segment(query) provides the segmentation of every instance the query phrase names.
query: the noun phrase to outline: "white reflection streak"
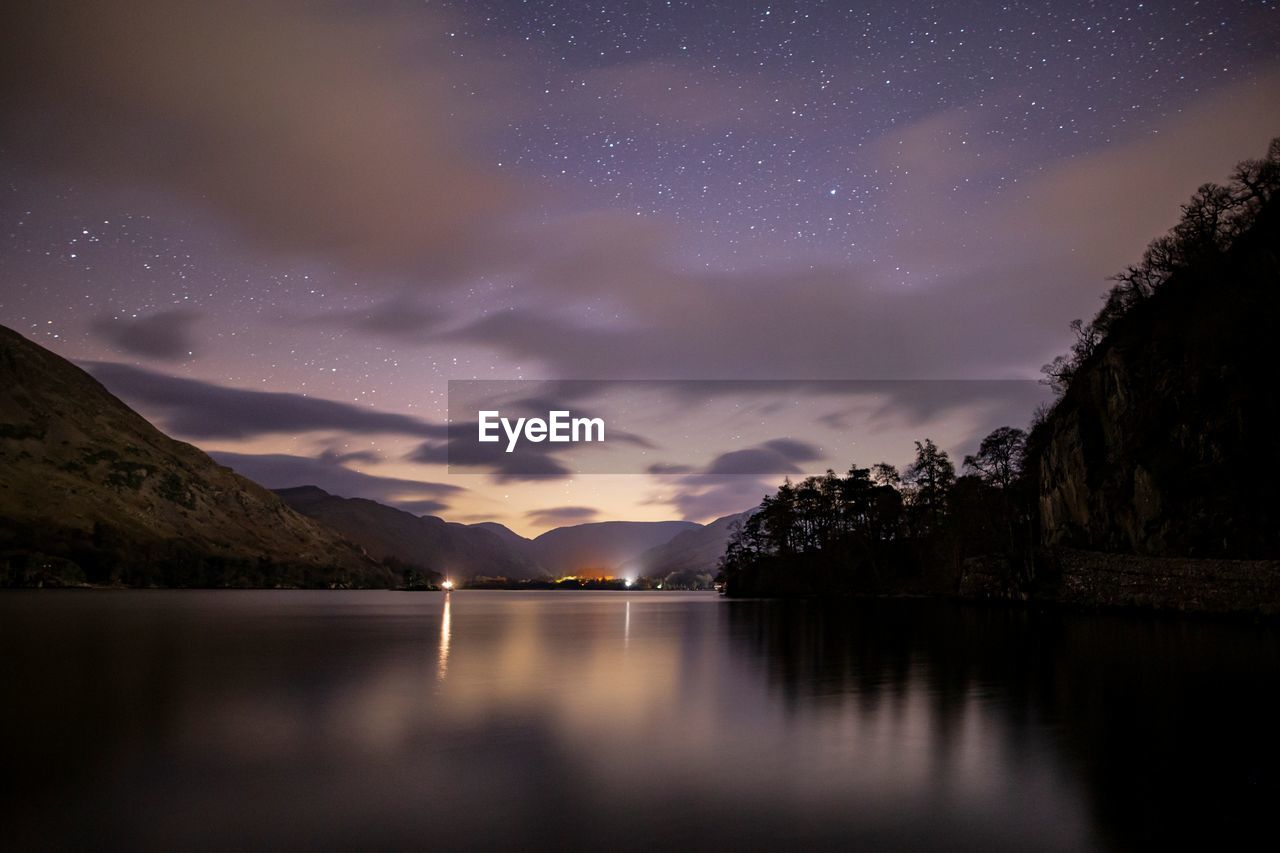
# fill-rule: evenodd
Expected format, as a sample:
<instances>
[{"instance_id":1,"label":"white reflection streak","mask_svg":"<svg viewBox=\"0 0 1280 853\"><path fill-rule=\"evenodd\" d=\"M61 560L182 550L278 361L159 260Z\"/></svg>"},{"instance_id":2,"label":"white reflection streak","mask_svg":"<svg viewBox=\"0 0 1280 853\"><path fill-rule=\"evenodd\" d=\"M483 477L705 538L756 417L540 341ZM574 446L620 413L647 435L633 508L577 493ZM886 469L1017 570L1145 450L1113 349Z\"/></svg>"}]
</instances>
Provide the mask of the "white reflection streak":
<instances>
[{"instance_id":1,"label":"white reflection streak","mask_svg":"<svg viewBox=\"0 0 1280 853\"><path fill-rule=\"evenodd\" d=\"M437 679L442 681L446 677L449 656L451 635L451 594L447 591L444 596L444 601L439 644Z\"/></svg>"},{"instance_id":2,"label":"white reflection streak","mask_svg":"<svg viewBox=\"0 0 1280 853\"><path fill-rule=\"evenodd\" d=\"M631 618L630 607L631 602L629 600L625 602L624 631L624 648L629 647L630 627Z\"/></svg>"}]
</instances>

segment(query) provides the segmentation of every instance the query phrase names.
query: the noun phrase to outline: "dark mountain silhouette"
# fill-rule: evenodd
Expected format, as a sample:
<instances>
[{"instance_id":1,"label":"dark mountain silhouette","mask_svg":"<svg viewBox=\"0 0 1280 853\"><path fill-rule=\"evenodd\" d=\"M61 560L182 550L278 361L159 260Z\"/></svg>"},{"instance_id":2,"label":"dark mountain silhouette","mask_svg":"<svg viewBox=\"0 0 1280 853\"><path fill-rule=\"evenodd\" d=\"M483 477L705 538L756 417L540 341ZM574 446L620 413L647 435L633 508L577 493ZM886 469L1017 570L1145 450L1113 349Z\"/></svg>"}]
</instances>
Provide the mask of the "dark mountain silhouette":
<instances>
[{"instance_id":1,"label":"dark mountain silhouette","mask_svg":"<svg viewBox=\"0 0 1280 853\"><path fill-rule=\"evenodd\" d=\"M553 529L538 536L532 542L533 552L547 569L555 576L593 572L618 575L627 561L650 548L666 543L675 536L686 531L700 529L697 523L682 521L640 522L611 521L590 523Z\"/></svg>"},{"instance_id":2,"label":"dark mountain silhouette","mask_svg":"<svg viewBox=\"0 0 1280 853\"><path fill-rule=\"evenodd\" d=\"M719 559L724 553L735 523L744 523L752 514L755 509L722 517L702 526L681 532L667 542L651 548L624 562L624 573L659 579L671 584L688 585L694 584L705 585L717 574Z\"/></svg>"},{"instance_id":3,"label":"dark mountain silhouette","mask_svg":"<svg viewBox=\"0 0 1280 853\"><path fill-rule=\"evenodd\" d=\"M217 464L199 449L164 435L76 366L9 329L0 326L0 584L37 585L84 581L165 586L389 586L396 577L331 531L293 511L269 491Z\"/></svg>"},{"instance_id":4,"label":"dark mountain silhouette","mask_svg":"<svg viewBox=\"0 0 1280 853\"><path fill-rule=\"evenodd\" d=\"M505 536L486 526L452 523L433 516L419 516L366 499L338 497L312 485L276 490L276 494L295 510L330 527L364 548L373 556L380 559L389 558L425 567L457 580L483 576L523 579L543 577L545 573L532 554L530 541L497 524L491 526L506 532Z\"/></svg>"},{"instance_id":5,"label":"dark mountain silhouette","mask_svg":"<svg viewBox=\"0 0 1280 853\"><path fill-rule=\"evenodd\" d=\"M475 523L468 526L476 529L489 531L497 535L505 541L515 544L521 547L527 546L532 540L518 534L511 530L502 523L488 521Z\"/></svg>"},{"instance_id":6,"label":"dark mountain silhouette","mask_svg":"<svg viewBox=\"0 0 1280 853\"><path fill-rule=\"evenodd\" d=\"M690 522L600 522L553 529L531 540L494 521L469 524L452 523L433 516L419 516L365 499L351 499L332 495L312 485L275 491L293 509L325 524L366 549L375 558L390 558L425 566L459 580L480 577L504 577L514 580L593 572L617 575L624 566L636 564L638 555L681 534L704 533L704 528ZM712 531L721 551L728 532Z\"/></svg>"}]
</instances>

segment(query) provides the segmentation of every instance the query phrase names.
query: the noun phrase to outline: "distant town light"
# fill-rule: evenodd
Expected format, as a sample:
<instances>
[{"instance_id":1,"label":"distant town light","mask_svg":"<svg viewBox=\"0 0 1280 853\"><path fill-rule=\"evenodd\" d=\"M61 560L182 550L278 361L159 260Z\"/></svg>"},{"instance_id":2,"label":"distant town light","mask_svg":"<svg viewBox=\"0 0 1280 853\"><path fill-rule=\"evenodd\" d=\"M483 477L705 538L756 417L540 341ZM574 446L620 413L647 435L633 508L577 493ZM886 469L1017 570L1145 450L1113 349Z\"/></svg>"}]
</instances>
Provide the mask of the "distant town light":
<instances>
[{"instance_id":1,"label":"distant town light","mask_svg":"<svg viewBox=\"0 0 1280 853\"><path fill-rule=\"evenodd\" d=\"M447 579L442 582L442 588L446 591L452 590L454 587L454 583L451 579Z\"/></svg>"}]
</instances>

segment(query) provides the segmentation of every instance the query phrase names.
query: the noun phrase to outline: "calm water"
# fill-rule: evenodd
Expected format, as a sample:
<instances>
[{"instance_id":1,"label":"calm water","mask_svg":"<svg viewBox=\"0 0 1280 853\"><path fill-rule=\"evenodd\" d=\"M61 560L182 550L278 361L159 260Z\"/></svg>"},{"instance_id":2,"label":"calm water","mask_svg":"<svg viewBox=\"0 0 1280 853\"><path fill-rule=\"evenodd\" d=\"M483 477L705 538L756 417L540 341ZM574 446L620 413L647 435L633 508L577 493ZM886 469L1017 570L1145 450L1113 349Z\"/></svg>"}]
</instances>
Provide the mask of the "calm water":
<instances>
[{"instance_id":1,"label":"calm water","mask_svg":"<svg viewBox=\"0 0 1280 853\"><path fill-rule=\"evenodd\" d=\"M910 600L836 608L800 603L733 602L702 594L532 592L186 592L11 592L0 596L0 761L7 793L0 797L0 825L10 849L431 848L484 847L797 849L804 848L1036 850L1131 848L1169 840L1229 842L1275 823L1280 752L1280 642L1273 628L1175 620L1025 613Z\"/></svg>"}]
</instances>

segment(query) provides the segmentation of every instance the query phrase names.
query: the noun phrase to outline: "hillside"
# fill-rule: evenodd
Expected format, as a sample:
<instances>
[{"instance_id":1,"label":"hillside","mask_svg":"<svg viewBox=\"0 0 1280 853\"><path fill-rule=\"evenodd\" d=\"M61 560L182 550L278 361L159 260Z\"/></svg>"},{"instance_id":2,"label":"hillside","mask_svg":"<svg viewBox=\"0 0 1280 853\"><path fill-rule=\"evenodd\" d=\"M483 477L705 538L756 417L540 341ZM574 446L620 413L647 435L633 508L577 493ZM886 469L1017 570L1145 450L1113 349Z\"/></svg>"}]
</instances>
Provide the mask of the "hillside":
<instances>
[{"instance_id":1,"label":"hillside","mask_svg":"<svg viewBox=\"0 0 1280 853\"><path fill-rule=\"evenodd\" d=\"M688 585L708 585L717 572L717 564L724 553L734 524L744 522L756 510L750 510L740 513L722 517L700 527L683 531L667 542L651 548L624 563L626 573L660 579L669 584Z\"/></svg>"},{"instance_id":2,"label":"hillside","mask_svg":"<svg viewBox=\"0 0 1280 853\"><path fill-rule=\"evenodd\" d=\"M433 516L419 516L369 500L338 497L312 485L275 490L290 507L332 528L367 550L372 556L414 563L460 580L482 577L502 577L517 580L593 572L615 575L645 562L640 555L655 551L654 569L638 573L659 577L681 569L714 564L727 540L729 518L720 519L713 530L690 522L598 522L554 529L530 540L493 521L470 524L451 523ZM655 552L683 536L695 536L668 553Z\"/></svg>"},{"instance_id":3,"label":"hillside","mask_svg":"<svg viewBox=\"0 0 1280 853\"><path fill-rule=\"evenodd\" d=\"M537 578L546 575L529 551L530 542L509 531L509 538L483 526L450 523L433 516L419 516L366 499L338 497L312 485L276 490L276 494L293 509L322 523L358 544L377 559L389 558L424 567L455 579L467 579L478 576L499 576L515 579Z\"/></svg>"},{"instance_id":4,"label":"hillside","mask_svg":"<svg viewBox=\"0 0 1280 853\"><path fill-rule=\"evenodd\" d=\"M521 547L527 546L532 540L529 539L516 533L504 525L497 522L487 521L473 523L467 526L475 529L488 531L494 533L505 541Z\"/></svg>"},{"instance_id":5,"label":"hillside","mask_svg":"<svg viewBox=\"0 0 1280 853\"><path fill-rule=\"evenodd\" d=\"M553 529L535 538L532 543L533 551L540 563L556 576L594 572L606 574L619 574L626 562L649 549L667 542L680 533L701 528L697 523L682 521L640 522L611 521L590 523Z\"/></svg>"},{"instance_id":6,"label":"hillside","mask_svg":"<svg viewBox=\"0 0 1280 853\"><path fill-rule=\"evenodd\" d=\"M386 586L395 582L391 573L328 530L288 508L269 491L219 465L196 448L164 435L76 366L9 329L0 326L0 584L89 582L171 586Z\"/></svg>"}]
</instances>

